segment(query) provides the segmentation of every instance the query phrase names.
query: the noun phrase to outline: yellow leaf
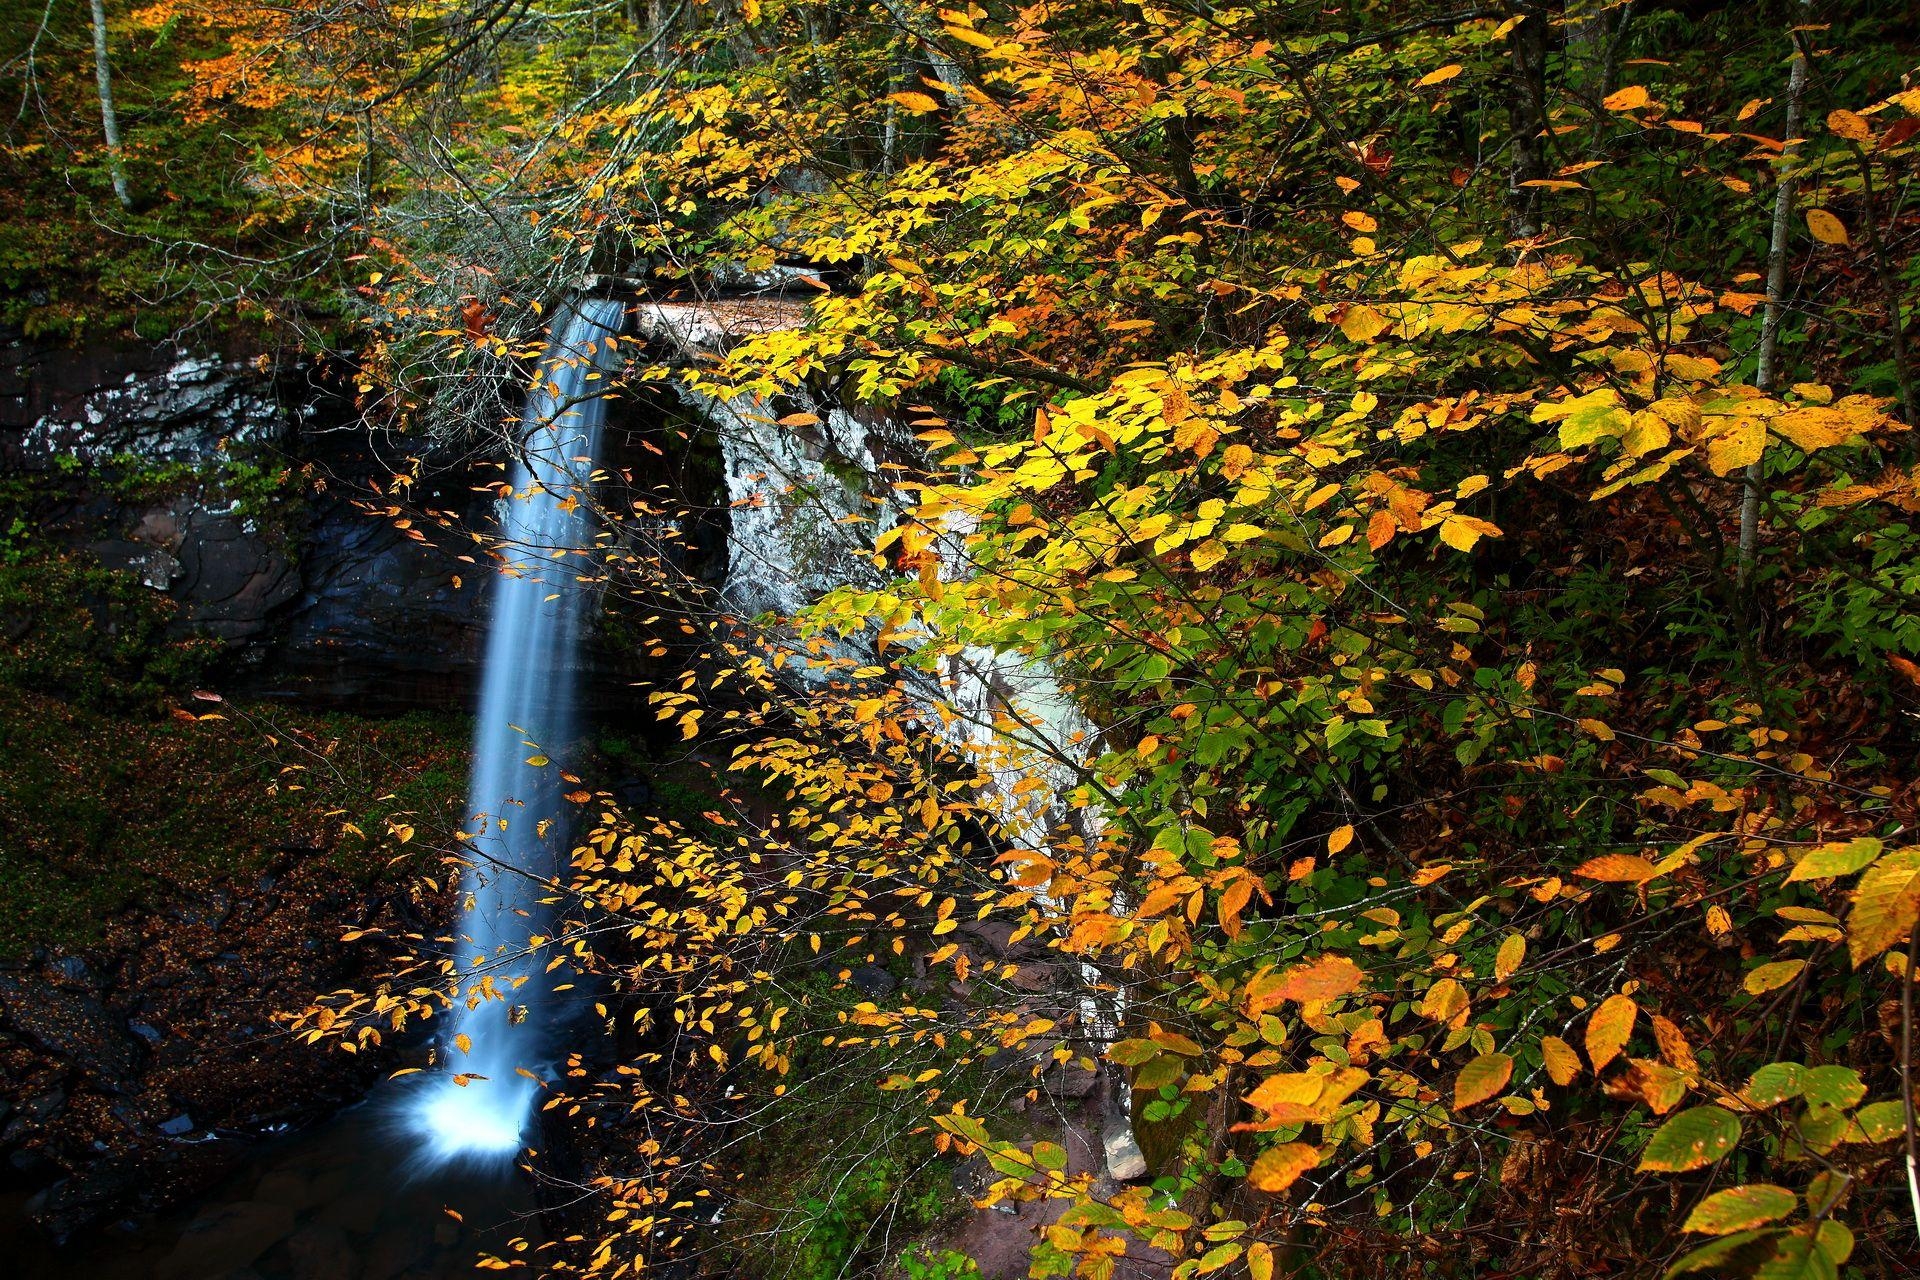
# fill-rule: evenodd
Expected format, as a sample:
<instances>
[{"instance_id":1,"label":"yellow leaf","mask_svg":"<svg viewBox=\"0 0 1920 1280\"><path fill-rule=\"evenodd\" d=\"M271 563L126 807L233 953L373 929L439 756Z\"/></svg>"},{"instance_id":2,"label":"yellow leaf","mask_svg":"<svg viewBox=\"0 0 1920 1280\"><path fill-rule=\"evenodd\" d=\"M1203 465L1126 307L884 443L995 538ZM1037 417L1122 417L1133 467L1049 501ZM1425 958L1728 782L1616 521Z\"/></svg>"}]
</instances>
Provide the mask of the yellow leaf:
<instances>
[{"instance_id":1,"label":"yellow leaf","mask_svg":"<svg viewBox=\"0 0 1920 1280\"><path fill-rule=\"evenodd\" d=\"M1622 446L1629 456L1638 457L1665 448L1671 439L1671 429L1669 424L1659 413L1642 410L1633 414L1632 425L1621 437Z\"/></svg>"},{"instance_id":2,"label":"yellow leaf","mask_svg":"<svg viewBox=\"0 0 1920 1280\"><path fill-rule=\"evenodd\" d=\"M888 94L888 100L911 112L918 114L929 114L939 111L939 103L933 98L920 92L904 91Z\"/></svg>"},{"instance_id":3,"label":"yellow leaf","mask_svg":"<svg viewBox=\"0 0 1920 1280\"><path fill-rule=\"evenodd\" d=\"M471 1040L465 1033L454 1036L454 1042L462 1054L469 1054L471 1051Z\"/></svg>"},{"instance_id":4,"label":"yellow leaf","mask_svg":"<svg viewBox=\"0 0 1920 1280\"><path fill-rule=\"evenodd\" d=\"M1908 936L1920 918L1920 847L1889 852L1863 874L1851 896L1853 908L1847 922L1849 950L1855 968Z\"/></svg>"},{"instance_id":5,"label":"yellow leaf","mask_svg":"<svg viewBox=\"0 0 1920 1280\"><path fill-rule=\"evenodd\" d=\"M1345 309L1339 321L1340 330L1349 340L1359 343L1369 342L1391 327L1392 322L1376 310L1363 304L1353 304Z\"/></svg>"},{"instance_id":6,"label":"yellow leaf","mask_svg":"<svg viewBox=\"0 0 1920 1280\"><path fill-rule=\"evenodd\" d=\"M1274 1270L1274 1252L1272 1246L1264 1242L1255 1242L1249 1246L1246 1259L1250 1280L1273 1280Z\"/></svg>"},{"instance_id":7,"label":"yellow leaf","mask_svg":"<svg viewBox=\"0 0 1920 1280\"><path fill-rule=\"evenodd\" d=\"M1731 917L1724 907L1716 904L1709 907L1705 914L1705 922L1710 936L1723 936L1731 931L1732 926Z\"/></svg>"},{"instance_id":8,"label":"yellow leaf","mask_svg":"<svg viewBox=\"0 0 1920 1280\"><path fill-rule=\"evenodd\" d=\"M1650 94L1644 86L1632 85L1623 88L1610 95L1604 100L1603 105L1608 111L1627 111L1646 107L1651 101Z\"/></svg>"},{"instance_id":9,"label":"yellow leaf","mask_svg":"<svg viewBox=\"0 0 1920 1280\"><path fill-rule=\"evenodd\" d=\"M1342 222L1348 227L1356 231L1364 233L1371 233L1377 230L1378 225L1376 220L1366 213L1357 211L1347 211L1342 214Z\"/></svg>"},{"instance_id":10,"label":"yellow leaf","mask_svg":"<svg viewBox=\"0 0 1920 1280\"><path fill-rule=\"evenodd\" d=\"M1470 551L1482 536L1499 536L1501 532L1498 527L1487 521L1474 517L1450 513L1441 522L1439 532L1440 539L1447 545L1461 551Z\"/></svg>"},{"instance_id":11,"label":"yellow leaf","mask_svg":"<svg viewBox=\"0 0 1920 1280\"><path fill-rule=\"evenodd\" d=\"M1262 1152L1248 1172L1247 1180L1255 1189L1269 1193L1284 1192L1303 1174L1320 1164L1320 1153L1313 1145L1302 1143L1286 1143Z\"/></svg>"},{"instance_id":12,"label":"yellow leaf","mask_svg":"<svg viewBox=\"0 0 1920 1280\"><path fill-rule=\"evenodd\" d=\"M991 37L974 30L969 26L953 23L945 26L945 33L951 38L976 47L990 50L996 47L996 41Z\"/></svg>"},{"instance_id":13,"label":"yellow leaf","mask_svg":"<svg viewBox=\"0 0 1920 1280\"><path fill-rule=\"evenodd\" d=\"M1554 1036L1545 1036L1541 1042L1543 1062L1550 1077L1556 1085L1564 1086L1569 1084L1579 1076L1581 1067L1577 1054L1564 1040Z\"/></svg>"},{"instance_id":14,"label":"yellow leaf","mask_svg":"<svg viewBox=\"0 0 1920 1280\"><path fill-rule=\"evenodd\" d=\"M1494 969L1494 974L1497 981L1504 981L1520 968L1526 954L1526 940L1522 935L1515 933L1507 937L1502 943L1496 955Z\"/></svg>"},{"instance_id":15,"label":"yellow leaf","mask_svg":"<svg viewBox=\"0 0 1920 1280\"><path fill-rule=\"evenodd\" d=\"M1417 87L1428 87L1446 82L1460 75L1463 69L1460 64L1448 64L1428 73L1417 82Z\"/></svg>"},{"instance_id":16,"label":"yellow leaf","mask_svg":"<svg viewBox=\"0 0 1920 1280\"><path fill-rule=\"evenodd\" d=\"M1804 960L1794 959L1761 965L1747 974L1743 982L1744 989L1751 995L1760 995L1786 985L1799 975L1806 965Z\"/></svg>"},{"instance_id":17,"label":"yellow leaf","mask_svg":"<svg viewBox=\"0 0 1920 1280\"><path fill-rule=\"evenodd\" d=\"M1328 849L1330 853L1336 854L1344 850L1351 843L1355 833L1355 828L1350 824L1340 826L1329 835L1328 842Z\"/></svg>"},{"instance_id":18,"label":"yellow leaf","mask_svg":"<svg viewBox=\"0 0 1920 1280\"><path fill-rule=\"evenodd\" d=\"M1188 554L1190 562L1195 570L1205 572L1224 560L1228 554L1226 546L1215 539L1209 539L1193 548Z\"/></svg>"},{"instance_id":19,"label":"yellow leaf","mask_svg":"<svg viewBox=\"0 0 1920 1280\"><path fill-rule=\"evenodd\" d=\"M1596 1074L1619 1053L1629 1040L1638 1012L1637 1003L1628 996L1617 994L1606 999L1589 1020L1585 1035L1588 1056Z\"/></svg>"},{"instance_id":20,"label":"yellow leaf","mask_svg":"<svg viewBox=\"0 0 1920 1280\"><path fill-rule=\"evenodd\" d=\"M1488 1053L1475 1058L1462 1069L1456 1080L1453 1106L1455 1110L1462 1110L1492 1097L1501 1091L1512 1077L1513 1059L1505 1053Z\"/></svg>"},{"instance_id":21,"label":"yellow leaf","mask_svg":"<svg viewBox=\"0 0 1920 1280\"><path fill-rule=\"evenodd\" d=\"M1872 127L1865 118L1854 112L1838 108L1827 115L1826 122L1829 131L1836 135L1851 141L1870 144L1873 140Z\"/></svg>"},{"instance_id":22,"label":"yellow leaf","mask_svg":"<svg viewBox=\"0 0 1920 1280\"><path fill-rule=\"evenodd\" d=\"M1707 443L1707 459L1710 470L1716 475L1723 476L1746 467L1760 458L1765 445L1766 433L1765 424L1756 418L1735 418L1718 423Z\"/></svg>"},{"instance_id":23,"label":"yellow leaf","mask_svg":"<svg viewBox=\"0 0 1920 1280\"><path fill-rule=\"evenodd\" d=\"M1846 227L1838 217L1825 209L1809 209L1806 213L1806 220L1810 232L1818 242L1831 245L1845 246L1850 243Z\"/></svg>"}]
</instances>

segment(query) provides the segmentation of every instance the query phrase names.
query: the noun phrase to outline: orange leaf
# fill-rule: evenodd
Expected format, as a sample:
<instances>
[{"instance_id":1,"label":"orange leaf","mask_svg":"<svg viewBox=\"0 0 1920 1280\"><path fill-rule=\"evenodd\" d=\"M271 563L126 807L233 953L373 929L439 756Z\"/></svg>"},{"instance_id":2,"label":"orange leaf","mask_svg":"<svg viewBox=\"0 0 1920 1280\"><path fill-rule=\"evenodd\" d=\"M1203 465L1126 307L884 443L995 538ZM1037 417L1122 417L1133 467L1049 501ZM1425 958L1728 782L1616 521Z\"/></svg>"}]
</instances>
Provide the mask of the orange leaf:
<instances>
[{"instance_id":1,"label":"orange leaf","mask_svg":"<svg viewBox=\"0 0 1920 1280\"><path fill-rule=\"evenodd\" d=\"M1498 1094L1509 1083L1513 1068L1513 1059L1505 1053L1488 1053L1475 1058L1462 1069L1455 1083L1454 1110L1463 1110Z\"/></svg>"},{"instance_id":2,"label":"orange leaf","mask_svg":"<svg viewBox=\"0 0 1920 1280\"><path fill-rule=\"evenodd\" d=\"M1316 1148L1307 1143L1286 1143L1262 1152L1248 1172L1247 1180L1255 1189L1270 1193L1278 1193L1286 1190L1303 1174L1320 1164L1320 1153Z\"/></svg>"},{"instance_id":3,"label":"orange leaf","mask_svg":"<svg viewBox=\"0 0 1920 1280\"><path fill-rule=\"evenodd\" d=\"M1658 873L1653 863L1640 855L1618 854L1607 854L1589 860L1576 868L1574 874L1585 878L1608 882L1641 884L1653 879Z\"/></svg>"},{"instance_id":4,"label":"orange leaf","mask_svg":"<svg viewBox=\"0 0 1920 1280\"><path fill-rule=\"evenodd\" d=\"M1818 242L1830 245L1845 246L1850 243L1846 227L1838 217L1825 209L1809 209L1806 213L1806 220L1810 232Z\"/></svg>"},{"instance_id":5,"label":"orange leaf","mask_svg":"<svg viewBox=\"0 0 1920 1280\"><path fill-rule=\"evenodd\" d=\"M1629 1040L1639 1010L1636 1002L1628 996L1616 994L1604 1001L1588 1022L1585 1039L1588 1056L1596 1073L1619 1054Z\"/></svg>"}]
</instances>

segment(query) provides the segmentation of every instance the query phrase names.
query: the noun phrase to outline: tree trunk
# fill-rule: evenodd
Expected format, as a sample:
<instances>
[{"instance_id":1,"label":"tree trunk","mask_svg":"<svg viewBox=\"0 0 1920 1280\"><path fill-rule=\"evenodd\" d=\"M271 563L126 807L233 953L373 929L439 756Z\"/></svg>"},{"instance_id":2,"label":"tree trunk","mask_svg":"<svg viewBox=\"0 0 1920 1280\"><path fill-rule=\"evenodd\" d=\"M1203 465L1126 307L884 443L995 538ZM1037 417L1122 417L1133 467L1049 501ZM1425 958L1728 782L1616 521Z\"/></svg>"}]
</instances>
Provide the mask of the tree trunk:
<instances>
[{"instance_id":1,"label":"tree trunk","mask_svg":"<svg viewBox=\"0 0 1920 1280\"><path fill-rule=\"evenodd\" d=\"M131 211L133 205L125 170L119 131L112 93L104 0L91 0L91 17L96 79L109 167L115 196L122 207Z\"/></svg>"},{"instance_id":2,"label":"tree trunk","mask_svg":"<svg viewBox=\"0 0 1920 1280\"><path fill-rule=\"evenodd\" d=\"M1547 120L1545 71L1550 38L1549 6L1536 0L1522 0L1513 7L1518 21L1507 37L1515 85L1509 108L1511 159L1509 169L1509 226L1514 239L1530 238L1540 233L1541 188L1523 185L1547 177Z\"/></svg>"},{"instance_id":3,"label":"tree trunk","mask_svg":"<svg viewBox=\"0 0 1920 1280\"><path fill-rule=\"evenodd\" d=\"M1792 210L1797 186L1798 136L1802 127L1802 101L1810 64L1803 39L1796 33L1792 36L1795 51L1789 78L1785 132L1770 235L1765 305L1757 358L1755 385L1761 392L1771 392L1778 379L1778 345L1786 298L1787 251ZM1740 517L1737 580L1742 588L1750 584L1757 547L1759 506L1763 477L1763 458L1756 458L1746 469ZM1810 0L1800 0L1803 13L1810 5Z\"/></svg>"}]
</instances>

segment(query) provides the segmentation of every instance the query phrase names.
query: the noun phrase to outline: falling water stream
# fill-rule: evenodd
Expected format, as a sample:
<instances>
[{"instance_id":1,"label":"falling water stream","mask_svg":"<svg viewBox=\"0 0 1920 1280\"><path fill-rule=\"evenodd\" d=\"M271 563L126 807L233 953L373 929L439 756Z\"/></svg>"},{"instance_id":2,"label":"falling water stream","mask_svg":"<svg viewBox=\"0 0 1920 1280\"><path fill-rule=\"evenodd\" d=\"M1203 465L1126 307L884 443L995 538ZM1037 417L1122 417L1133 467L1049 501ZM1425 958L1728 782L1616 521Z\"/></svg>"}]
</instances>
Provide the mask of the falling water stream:
<instances>
[{"instance_id":1,"label":"falling water stream","mask_svg":"<svg viewBox=\"0 0 1920 1280\"><path fill-rule=\"evenodd\" d=\"M475 731L461 914L453 932L462 994L436 1048L437 1071L380 1085L365 1101L306 1133L260 1139L226 1181L179 1210L106 1224L58 1246L30 1225L20 1196L0 1196L0 1274L37 1280L472 1280L477 1256L543 1234L532 1186L511 1173L556 1049L557 1016L545 972L550 956L529 941L553 927L544 900L570 840L558 780L560 757L575 733L575 689L588 593L580 589L590 537L586 498L605 411L600 380L613 365L623 307L616 301L578 300L561 313L528 396L510 496L499 503L502 542Z\"/></svg>"},{"instance_id":2,"label":"falling water stream","mask_svg":"<svg viewBox=\"0 0 1920 1280\"><path fill-rule=\"evenodd\" d=\"M561 870L568 831L555 766L549 757L572 740L585 592L579 589L588 537L587 493L605 414L601 380L612 366L623 309L618 301L586 299L573 301L555 323L551 343L527 397L520 455L511 472L512 494L501 503L503 565L495 589L475 731L463 904L454 944L462 987L437 1055L446 1072L406 1098L407 1118L425 1159L434 1163L509 1158L518 1151L549 1061L546 956L528 941L550 931L550 880Z\"/></svg>"}]
</instances>

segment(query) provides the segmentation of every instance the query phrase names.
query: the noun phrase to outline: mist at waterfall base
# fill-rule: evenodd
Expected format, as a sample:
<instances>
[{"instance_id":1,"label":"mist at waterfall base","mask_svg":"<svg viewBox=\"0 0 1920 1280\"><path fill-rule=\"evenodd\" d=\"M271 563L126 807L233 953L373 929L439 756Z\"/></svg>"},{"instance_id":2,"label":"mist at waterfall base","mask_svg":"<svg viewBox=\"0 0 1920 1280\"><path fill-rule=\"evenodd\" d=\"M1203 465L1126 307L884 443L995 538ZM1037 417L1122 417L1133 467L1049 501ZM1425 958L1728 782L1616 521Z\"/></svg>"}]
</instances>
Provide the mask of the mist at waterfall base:
<instances>
[{"instance_id":1,"label":"mist at waterfall base","mask_svg":"<svg viewBox=\"0 0 1920 1280\"><path fill-rule=\"evenodd\" d=\"M623 310L616 300L578 300L559 315L522 419L523 447L510 477L514 493L501 504L502 566L496 576L475 732L467 849L454 947L460 986L435 1054L440 1069L396 1098L419 1165L507 1165L519 1151L553 1057L548 952L529 952L529 937L550 932L547 881L563 870L570 832L555 754L574 737L575 687L586 597L577 580L588 565L572 553L589 545L586 493L599 445L606 403L596 395L612 362Z\"/></svg>"}]
</instances>

